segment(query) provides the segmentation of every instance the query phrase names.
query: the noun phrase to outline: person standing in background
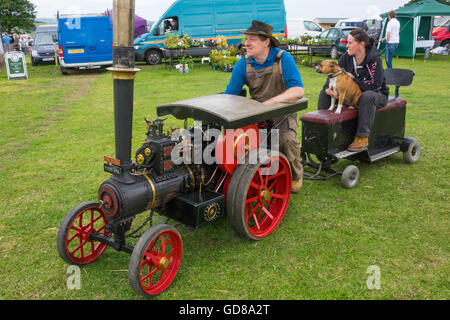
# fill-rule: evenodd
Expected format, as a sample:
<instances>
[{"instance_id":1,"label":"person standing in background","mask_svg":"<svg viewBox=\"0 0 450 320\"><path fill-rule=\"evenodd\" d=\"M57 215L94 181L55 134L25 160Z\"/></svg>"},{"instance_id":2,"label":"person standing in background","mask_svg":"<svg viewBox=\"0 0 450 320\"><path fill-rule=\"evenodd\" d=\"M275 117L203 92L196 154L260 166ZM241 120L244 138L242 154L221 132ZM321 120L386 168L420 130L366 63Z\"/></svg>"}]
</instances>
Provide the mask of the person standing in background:
<instances>
[{"instance_id":1,"label":"person standing in background","mask_svg":"<svg viewBox=\"0 0 450 320\"><path fill-rule=\"evenodd\" d=\"M385 59L387 68L392 68L392 60L395 49L398 47L400 40L399 31L400 33L400 22L396 18L396 14L394 10L391 10L388 15L389 19L386 30L386 37L380 40L382 41L386 41Z\"/></svg>"},{"instance_id":2,"label":"person standing in background","mask_svg":"<svg viewBox=\"0 0 450 320\"><path fill-rule=\"evenodd\" d=\"M5 33L2 37L3 47L4 45L4 51L6 52L10 52L10 48L11 38L6 34Z\"/></svg>"},{"instance_id":3,"label":"person standing in background","mask_svg":"<svg viewBox=\"0 0 450 320\"><path fill-rule=\"evenodd\" d=\"M26 55L30 54L29 53L29 50L27 42L26 36L21 36L20 39L20 50Z\"/></svg>"},{"instance_id":4,"label":"person standing in background","mask_svg":"<svg viewBox=\"0 0 450 320\"><path fill-rule=\"evenodd\" d=\"M13 33L13 43L10 45L12 46L11 50L14 51L19 51L20 49L20 43L19 36L15 33Z\"/></svg>"}]
</instances>

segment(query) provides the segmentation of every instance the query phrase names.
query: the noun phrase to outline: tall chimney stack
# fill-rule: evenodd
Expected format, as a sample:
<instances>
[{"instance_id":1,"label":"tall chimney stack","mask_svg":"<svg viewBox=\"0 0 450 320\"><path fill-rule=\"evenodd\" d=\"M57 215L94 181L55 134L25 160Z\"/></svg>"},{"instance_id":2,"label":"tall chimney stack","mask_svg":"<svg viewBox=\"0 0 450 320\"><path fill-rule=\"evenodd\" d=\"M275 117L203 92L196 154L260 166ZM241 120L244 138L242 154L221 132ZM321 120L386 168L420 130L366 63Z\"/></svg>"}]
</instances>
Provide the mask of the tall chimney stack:
<instances>
[{"instance_id":1,"label":"tall chimney stack","mask_svg":"<svg viewBox=\"0 0 450 320\"><path fill-rule=\"evenodd\" d=\"M134 82L135 74L139 69L134 69L135 61L133 44L134 38L135 0L114 0L113 5L113 67L108 69L112 74L114 85L114 106L115 128L115 139L116 159L120 160L120 165L123 170L121 174L115 177L123 180L129 180L128 170L132 167L131 155L132 133L133 107Z\"/></svg>"}]
</instances>

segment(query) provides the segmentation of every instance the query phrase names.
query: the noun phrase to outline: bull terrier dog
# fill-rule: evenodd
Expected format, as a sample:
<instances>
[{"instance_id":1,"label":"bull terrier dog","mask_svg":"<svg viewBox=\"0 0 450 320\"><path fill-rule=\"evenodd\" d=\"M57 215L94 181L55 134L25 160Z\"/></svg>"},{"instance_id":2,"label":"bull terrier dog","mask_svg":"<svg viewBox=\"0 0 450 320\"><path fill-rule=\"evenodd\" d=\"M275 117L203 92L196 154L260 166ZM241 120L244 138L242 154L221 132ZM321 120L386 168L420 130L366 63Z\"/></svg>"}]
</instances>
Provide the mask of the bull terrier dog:
<instances>
[{"instance_id":1,"label":"bull terrier dog","mask_svg":"<svg viewBox=\"0 0 450 320\"><path fill-rule=\"evenodd\" d=\"M362 93L360 87L353 81L351 76L334 61L330 60L324 60L319 64L315 66L315 71L323 74L327 74L329 79L329 87L334 93L338 94L338 106L335 113L340 114L342 108L344 104L350 107L357 108L359 99ZM333 110L336 102L335 98L331 96L331 104L329 110Z\"/></svg>"}]
</instances>

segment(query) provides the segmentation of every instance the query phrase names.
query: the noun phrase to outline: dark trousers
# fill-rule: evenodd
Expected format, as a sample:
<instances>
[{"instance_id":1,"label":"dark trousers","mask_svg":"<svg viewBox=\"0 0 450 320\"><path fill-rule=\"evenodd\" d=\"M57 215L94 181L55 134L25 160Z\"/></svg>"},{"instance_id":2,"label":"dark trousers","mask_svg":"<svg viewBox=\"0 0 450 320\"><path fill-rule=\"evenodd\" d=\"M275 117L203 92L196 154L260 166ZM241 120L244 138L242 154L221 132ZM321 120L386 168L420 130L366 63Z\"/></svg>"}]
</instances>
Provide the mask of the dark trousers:
<instances>
[{"instance_id":1,"label":"dark trousers","mask_svg":"<svg viewBox=\"0 0 450 320\"><path fill-rule=\"evenodd\" d=\"M372 125L373 125L376 110L384 107L387 103L388 97L380 92L368 90L368 91L363 92L359 100L358 107L358 125L356 133L356 136L363 136L368 137L370 134ZM318 109L329 109L331 102L331 98L323 89L320 93L318 101Z\"/></svg>"}]
</instances>

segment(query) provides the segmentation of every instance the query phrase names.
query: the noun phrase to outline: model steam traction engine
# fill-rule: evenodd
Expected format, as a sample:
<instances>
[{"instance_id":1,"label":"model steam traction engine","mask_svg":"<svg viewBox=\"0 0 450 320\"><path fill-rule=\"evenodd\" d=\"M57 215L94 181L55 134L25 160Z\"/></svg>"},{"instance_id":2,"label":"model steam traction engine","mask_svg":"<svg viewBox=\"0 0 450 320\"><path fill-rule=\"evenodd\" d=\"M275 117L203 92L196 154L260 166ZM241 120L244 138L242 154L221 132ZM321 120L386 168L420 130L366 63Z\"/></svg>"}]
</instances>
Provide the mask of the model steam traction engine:
<instances>
[{"instance_id":1,"label":"model steam traction engine","mask_svg":"<svg viewBox=\"0 0 450 320\"><path fill-rule=\"evenodd\" d=\"M269 144L264 135L260 135L260 122L307 108L307 98L293 104L275 105L268 107L244 97L218 94L173 103L157 107L158 118L154 121L147 121L147 139L136 152L134 161L130 160L132 108L119 108L121 101L117 102L115 111L116 125L116 158L105 157L104 169L111 174L111 178L101 184L98 193L98 201L82 203L72 208L61 223L57 240L58 250L62 258L68 263L82 265L95 261L108 245L120 251L131 253L129 268L129 280L134 290L145 297L151 297L165 290L173 280L180 266L183 248L180 234L173 226L161 224L150 227L140 238L134 248L125 242L136 214L150 211L150 217L154 212L195 228L205 225L225 216L234 230L248 239L258 240L268 236L279 224L287 208L291 190L291 170L288 160L274 149L262 147ZM203 124L185 129L182 135L175 139L173 134L165 134L161 117L170 114L179 119L193 118ZM198 155L203 155L208 148L215 161L198 161ZM176 164L173 160L177 150L184 154L183 162ZM214 131L222 133L213 139L209 133Z\"/></svg>"},{"instance_id":2,"label":"model steam traction engine","mask_svg":"<svg viewBox=\"0 0 450 320\"><path fill-rule=\"evenodd\" d=\"M101 184L98 193L98 201L83 202L70 210L61 223L57 238L57 246L60 256L70 264L83 265L95 261L109 245L117 250L131 253L128 275L131 285L136 292L146 297L151 297L160 293L171 284L180 266L183 248L180 234L175 227L165 224L151 226L139 239L134 247L126 243L125 239L139 230L129 233L133 221L138 213L150 211L150 219L155 212L196 228L214 221L226 215L231 226L241 235L256 240L266 237L278 226L287 208L291 189L291 172L288 160L281 153L261 147L268 141L260 141L258 123L307 108L306 98L291 105L275 105L268 107L247 98L220 94L192 99L157 107L158 119L152 122L147 121L147 138L135 155L135 161L131 160L134 76L138 70L134 68L133 32L134 20L134 0L114 0L114 38L113 57L114 67L110 69L114 82L115 158L105 157L104 169L111 174L111 178ZM165 134L161 117L170 114L185 121L184 137L173 139L169 134ZM172 155L176 154L175 147L179 145L184 152L195 161L192 165L189 161L174 163ZM208 150L217 161L198 161L197 155ZM220 132L210 149L208 132L213 129ZM202 121L202 125L186 128L187 118ZM229 129L238 129L238 135L230 133ZM194 148L189 152L191 143Z\"/></svg>"}]
</instances>

